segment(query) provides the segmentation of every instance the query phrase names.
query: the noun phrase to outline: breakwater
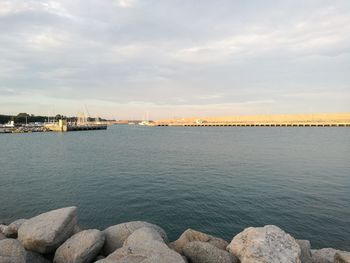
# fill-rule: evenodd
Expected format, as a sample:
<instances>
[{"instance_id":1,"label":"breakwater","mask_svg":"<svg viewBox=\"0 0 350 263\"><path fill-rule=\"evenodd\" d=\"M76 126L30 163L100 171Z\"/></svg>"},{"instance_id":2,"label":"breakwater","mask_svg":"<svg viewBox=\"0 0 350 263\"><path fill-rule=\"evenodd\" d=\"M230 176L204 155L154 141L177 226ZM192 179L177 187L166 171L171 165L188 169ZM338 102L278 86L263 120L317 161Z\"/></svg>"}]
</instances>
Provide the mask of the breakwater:
<instances>
[{"instance_id":1,"label":"breakwater","mask_svg":"<svg viewBox=\"0 0 350 263\"><path fill-rule=\"evenodd\" d=\"M8 225L0 224L0 262L26 263L31 262L77 263L81 262L88 263L92 262L107 263L149 263L153 262L172 263L183 263L187 262L198 263L267 263L350 263L350 252L342 251L332 248L313 250L308 240L298 240L277 226L269 225L262 227L249 227L233 236L232 240L227 241L219 237L215 237L205 233L190 229L181 234L177 240L169 242L167 235L163 228L148 222L140 221L127 222L111 226L103 230L94 229L82 230L79 224L77 213L77 207L65 207L40 214L28 219L19 219Z\"/></svg>"},{"instance_id":2,"label":"breakwater","mask_svg":"<svg viewBox=\"0 0 350 263\"><path fill-rule=\"evenodd\" d=\"M342 251L332 248L313 250L308 240L297 240L277 226L269 225L262 227L249 227L238 233L230 241L188 228L176 241L169 242L166 232L160 226L142 221L127 222L111 226L102 231L97 229L80 229L77 213L77 207L72 206L54 210L40 214L28 219L19 219L8 225L0 224L0 262L24 263L28 262L81 263L97 262L102 263L139 263L143 262L182 263L188 262L197 263L267 263L350 263L350 252Z\"/></svg>"},{"instance_id":3,"label":"breakwater","mask_svg":"<svg viewBox=\"0 0 350 263\"><path fill-rule=\"evenodd\" d=\"M51 131L47 129L43 126L37 126L23 125L25 126L11 127L0 127L0 134L18 133L25 133L42 132L47 132Z\"/></svg>"},{"instance_id":4,"label":"breakwater","mask_svg":"<svg viewBox=\"0 0 350 263\"><path fill-rule=\"evenodd\" d=\"M188 118L166 119L159 120L151 123L151 126L172 126L195 127L272 127L350 127L350 113L339 113L335 114L302 114L268 115L235 116L217 117L194 117Z\"/></svg>"}]
</instances>

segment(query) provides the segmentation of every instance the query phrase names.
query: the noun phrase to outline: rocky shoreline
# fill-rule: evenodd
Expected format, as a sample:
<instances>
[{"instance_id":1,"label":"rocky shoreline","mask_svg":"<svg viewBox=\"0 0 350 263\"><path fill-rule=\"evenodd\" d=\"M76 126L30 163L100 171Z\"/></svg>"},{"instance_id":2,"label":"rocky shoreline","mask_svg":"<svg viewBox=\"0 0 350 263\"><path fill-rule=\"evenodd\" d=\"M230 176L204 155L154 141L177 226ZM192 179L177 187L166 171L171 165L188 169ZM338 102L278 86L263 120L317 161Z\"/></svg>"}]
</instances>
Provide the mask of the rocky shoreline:
<instances>
[{"instance_id":1,"label":"rocky shoreline","mask_svg":"<svg viewBox=\"0 0 350 263\"><path fill-rule=\"evenodd\" d=\"M144 221L133 221L111 226L102 231L95 229L82 230L79 226L76 207L66 207L44 213L29 219L19 219L8 225L0 225L0 263L88 263L92 262L105 263L212 263L327 263L350 263L350 252L341 251L331 248L327 248L315 250L311 249L310 241L304 240L296 240L277 226L269 225L262 227L250 227L233 237L230 243L220 238L190 229L186 230L176 241L169 242L166 232L159 226Z\"/></svg>"}]
</instances>

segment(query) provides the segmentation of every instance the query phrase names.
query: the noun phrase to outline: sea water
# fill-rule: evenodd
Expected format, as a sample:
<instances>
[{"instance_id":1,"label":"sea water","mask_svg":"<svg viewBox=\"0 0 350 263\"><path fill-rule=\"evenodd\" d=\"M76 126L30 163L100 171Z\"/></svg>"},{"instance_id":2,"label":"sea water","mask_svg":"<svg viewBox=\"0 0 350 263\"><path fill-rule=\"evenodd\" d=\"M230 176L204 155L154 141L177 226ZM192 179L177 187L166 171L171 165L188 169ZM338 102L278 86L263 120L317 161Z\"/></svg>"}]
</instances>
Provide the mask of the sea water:
<instances>
[{"instance_id":1,"label":"sea water","mask_svg":"<svg viewBox=\"0 0 350 263\"><path fill-rule=\"evenodd\" d=\"M310 240L314 248L329 247L350 250L350 128L252 127L149 127L133 125L110 126L107 131L91 131L60 133L9 134L0 135L0 221L10 222L15 219L26 218L60 207L77 205L80 225L84 228L98 228L102 230L108 226L128 221L143 220L160 225L167 231L170 240L175 240L187 227L224 238L228 240L245 228L251 226L277 225L297 238Z\"/></svg>"}]
</instances>

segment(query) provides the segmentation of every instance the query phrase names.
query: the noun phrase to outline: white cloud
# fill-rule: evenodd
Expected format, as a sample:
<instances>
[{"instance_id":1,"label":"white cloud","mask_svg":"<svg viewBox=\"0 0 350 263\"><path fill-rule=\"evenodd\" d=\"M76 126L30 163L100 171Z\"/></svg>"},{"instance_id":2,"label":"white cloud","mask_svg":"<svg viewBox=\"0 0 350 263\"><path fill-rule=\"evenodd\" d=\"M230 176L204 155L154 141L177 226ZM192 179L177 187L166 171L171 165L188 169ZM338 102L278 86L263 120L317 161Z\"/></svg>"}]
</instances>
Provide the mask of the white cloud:
<instances>
[{"instance_id":1,"label":"white cloud","mask_svg":"<svg viewBox=\"0 0 350 263\"><path fill-rule=\"evenodd\" d=\"M7 0L2 0L0 3L0 15L8 15L18 13L26 10L30 10L32 8L30 4L24 1L19 1L13 0L15 1Z\"/></svg>"},{"instance_id":2,"label":"white cloud","mask_svg":"<svg viewBox=\"0 0 350 263\"><path fill-rule=\"evenodd\" d=\"M67 35L62 35L50 33L40 33L42 34L38 34L30 36L29 35L28 42L29 46L32 48L40 50L53 49L57 49L62 47L67 43L68 39L69 39Z\"/></svg>"},{"instance_id":3,"label":"white cloud","mask_svg":"<svg viewBox=\"0 0 350 263\"><path fill-rule=\"evenodd\" d=\"M135 6L136 2L136 0L117 0L116 2L118 6L125 8L129 8Z\"/></svg>"},{"instance_id":4,"label":"white cloud","mask_svg":"<svg viewBox=\"0 0 350 263\"><path fill-rule=\"evenodd\" d=\"M270 27L260 27L252 26L250 30L246 28L244 32L238 33L218 39L210 40L202 44L182 48L178 50L173 54L174 58L187 62L200 63L211 63L217 61L231 60L241 56L246 56L263 55L264 53L276 51L288 54L292 53L297 55L314 54L321 55L329 52L329 50L341 48L345 45L350 49L350 16L346 14L337 14L333 8L326 8L308 17L307 17L295 24L288 24L281 27L272 28Z\"/></svg>"},{"instance_id":5,"label":"white cloud","mask_svg":"<svg viewBox=\"0 0 350 263\"><path fill-rule=\"evenodd\" d=\"M0 5L0 15L8 15L29 11L39 11L52 13L61 16L68 17L72 17L62 5L59 1L49 0L44 1L38 0L1 0Z\"/></svg>"}]
</instances>

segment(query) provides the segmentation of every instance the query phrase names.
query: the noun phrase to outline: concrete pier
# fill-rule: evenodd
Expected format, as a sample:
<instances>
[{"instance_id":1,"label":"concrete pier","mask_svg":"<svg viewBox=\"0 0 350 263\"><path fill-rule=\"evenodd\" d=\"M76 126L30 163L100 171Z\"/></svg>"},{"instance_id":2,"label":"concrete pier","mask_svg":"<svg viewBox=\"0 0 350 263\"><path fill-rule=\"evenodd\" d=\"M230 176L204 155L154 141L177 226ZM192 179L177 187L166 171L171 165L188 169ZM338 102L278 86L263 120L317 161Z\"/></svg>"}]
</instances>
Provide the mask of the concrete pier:
<instances>
[{"instance_id":1,"label":"concrete pier","mask_svg":"<svg viewBox=\"0 0 350 263\"><path fill-rule=\"evenodd\" d=\"M87 123L69 123L68 124L66 120L59 120L58 122L45 124L45 128L46 128L51 131L60 132L78 131L95 130L106 130L107 128L107 124L101 123L85 122Z\"/></svg>"},{"instance_id":2,"label":"concrete pier","mask_svg":"<svg viewBox=\"0 0 350 263\"><path fill-rule=\"evenodd\" d=\"M188 118L159 120L152 123L151 126L171 126L194 127L350 127L350 113L340 113L336 114L306 114L284 115L265 115L243 116L216 117Z\"/></svg>"}]
</instances>

